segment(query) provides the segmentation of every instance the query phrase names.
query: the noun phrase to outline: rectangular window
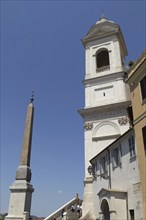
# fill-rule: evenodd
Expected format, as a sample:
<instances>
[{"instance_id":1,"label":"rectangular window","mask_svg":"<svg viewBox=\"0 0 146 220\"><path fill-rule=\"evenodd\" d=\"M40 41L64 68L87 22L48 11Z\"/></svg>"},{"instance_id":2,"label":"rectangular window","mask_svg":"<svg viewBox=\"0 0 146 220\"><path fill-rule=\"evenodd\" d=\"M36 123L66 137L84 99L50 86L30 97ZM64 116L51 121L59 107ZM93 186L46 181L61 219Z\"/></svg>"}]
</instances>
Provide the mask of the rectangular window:
<instances>
[{"instance_id":1,"label":"rectangular window","mask_svg":"<svg viewBox=\"0 0 146 220\"><path fill-rule=\"evenodd\" d=\"M128 114L130 122L131 127L133 124L133 111L132 106L129 106L127 109Z\"/></svg>"},{"instance_id":2,"label":"rectangular window","mask_svg":"<svg viewBox=\"0 0 146 220\"><path fill-rule=\"evenodd\" d=\"M130 220L134 220L135 218L134 214L134 210L129 210L130 214Z\"/></svg>"},{"instance_id":3,"label":"rectangular window","mask_svg":"<svg viewBox=\"0 0 146 220\"><path fill-rule=\"evenodd\" d=\"M134 136L130 136L129 140L128 138L129 146L130 157L134 157L135 155L135 145Z\"/></svg>"},{"instance_id":4,"label":"rectangular window","mask_svg":"<svg viewBox=\"0 0 146 220\"><path fill-rule=\"evenodd\" d=\"M103 156L100 160L100 174L106 173L107 171L107 163L106 156Z\"/></svg>"},{"instance_id":5,"label":"rectangular window","mask_svg":"<svg viewBox=\"0 0 146 220\"><path fill-rule=\"evenodd\" d=\"M146 126L142 128L143 141L144 145L145 152L146 154Z\"/></svg>"},{"instance_id":6,"label":"rectangular window","mask_svg":"<svg viewBox=\"0 0 146 220\"><path fill-rule=\"evenodd\" d=\"M142 100L146 99L146 75L145 75L140 82L141 93L142 99Z\"/></svg>"},{"instance_id":7,"label":"rectangular window","mask_svg":"<svg viewBox=\"0 0 146 220\"><path fill-rule=\"evenodd\" d=\"M112 158L113 168L115 168L121 165L121 146L119 146L115 148L112 150Z\"/></svg>"},{"instance_id":8,"label":"rectangular window","mask_svg":"<svg viewBox=\"0 0 146 220\"><path fill-rule=\"evenodd\" d=\"M102 157L100 161L100 173L105 173L106 169L106 166L105 157Z\"/></svg>"}]
</instances>

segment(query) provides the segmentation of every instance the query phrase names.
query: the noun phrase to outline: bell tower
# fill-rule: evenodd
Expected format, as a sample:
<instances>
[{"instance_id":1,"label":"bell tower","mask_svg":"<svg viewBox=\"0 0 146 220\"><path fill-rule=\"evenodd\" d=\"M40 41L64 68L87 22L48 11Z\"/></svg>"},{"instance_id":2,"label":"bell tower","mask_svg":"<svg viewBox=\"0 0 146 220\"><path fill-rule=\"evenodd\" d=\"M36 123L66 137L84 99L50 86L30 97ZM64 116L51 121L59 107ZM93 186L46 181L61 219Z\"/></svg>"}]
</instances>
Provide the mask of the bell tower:
<instances>
[{"instance_id":1,"label":"bell tower","mask_svg":"<svg viewBox=\"0 0 146 220\"><path fill-rule=\"evenodd\" d=\"M93 210L93 197L92 182L93 182L91 174L88 172L90 164L90 160L121 135L129 129L129 121L127 112L127 108L130 103L130 94L128 86L125 84L124 79L126 69L125 58L127 55L127 51L124 39L119 25L103 17L94 24L82 40L83 45L85 49L85 78L83 82L85 90L85 108L79 110L80 115L84 118L84 135L85 157L85 174L84 185L83 208L83 216L87 214L89 210Z\"/></svg>"}]
</instances>

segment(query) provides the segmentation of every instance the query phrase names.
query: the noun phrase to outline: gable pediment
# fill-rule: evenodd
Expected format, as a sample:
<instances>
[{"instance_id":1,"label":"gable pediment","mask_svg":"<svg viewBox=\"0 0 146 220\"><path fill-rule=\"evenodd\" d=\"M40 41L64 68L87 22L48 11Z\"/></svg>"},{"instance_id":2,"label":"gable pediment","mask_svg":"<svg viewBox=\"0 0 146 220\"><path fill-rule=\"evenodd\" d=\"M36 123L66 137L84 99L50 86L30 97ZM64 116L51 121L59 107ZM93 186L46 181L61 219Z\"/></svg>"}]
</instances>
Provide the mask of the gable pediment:
<instances>
[{"instance_id":1,"label":"gable pediment","mask_svg":"<svg viewBox=\"0 0 146 220\"><path fill-rule=\"evenodd\" d=\"M82 39L83 43L87 41L90 41L90 39L93 40L95 38L103 37L111 34L117 33L119 30L119 26L116 24L112 22L106 21L104 22L98 23L97 21L97 23L93 25L84 38Z\"/></svg>"},{"instance_id":2,"label":"gable pediment","mask_svg":"<svg viewBox=\"0 0 146 220\"><path fill-rule=\"evenodd\" d=\"M120 194L118 193L122 194L126 194L127 192L127 191L119 189L110 189L102 188L98 193L97 195L100 197L103 196L110 194Z\"/></svg>"}]
</instances>

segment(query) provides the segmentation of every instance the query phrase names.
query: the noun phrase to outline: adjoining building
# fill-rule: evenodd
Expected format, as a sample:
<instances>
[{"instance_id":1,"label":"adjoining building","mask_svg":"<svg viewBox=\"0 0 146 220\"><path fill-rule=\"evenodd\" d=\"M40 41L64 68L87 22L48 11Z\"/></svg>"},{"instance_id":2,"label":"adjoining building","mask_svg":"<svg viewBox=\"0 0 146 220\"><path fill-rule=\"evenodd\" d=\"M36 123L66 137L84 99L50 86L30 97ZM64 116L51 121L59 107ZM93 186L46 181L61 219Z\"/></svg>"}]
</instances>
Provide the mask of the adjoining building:
<instances>
[{"instance_id":1,"label":"adjoining building","mask_svg":"<svg viewBox=\"0 0 146 220\"><path fill-rule=\"evenodd\" d=\"M126 82L129 84L131 95L132 104L133 116L133 125L135 133L135 137L137 146L137 155L138 163L140 174L140 179L142 195L143 203L143 218L146 219L146 50L144 50L140 57L138 59L132 66L128 72L128 78Z\"/></svg>"}]
</instances>

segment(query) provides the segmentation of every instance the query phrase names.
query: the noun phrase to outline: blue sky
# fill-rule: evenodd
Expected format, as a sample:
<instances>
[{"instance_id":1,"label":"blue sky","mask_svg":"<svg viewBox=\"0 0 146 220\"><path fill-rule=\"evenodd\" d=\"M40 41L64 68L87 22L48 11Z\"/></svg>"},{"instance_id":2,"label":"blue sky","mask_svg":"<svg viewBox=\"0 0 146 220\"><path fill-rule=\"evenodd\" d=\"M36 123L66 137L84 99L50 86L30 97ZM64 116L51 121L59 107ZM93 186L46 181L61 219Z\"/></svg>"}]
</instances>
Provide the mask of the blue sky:
<instances>
[{"instance_id":1,"label":"blue sky","mask_svg":"<svg viewBox=\"0 0 146 220\"><path fill-rule=\"evenodd\" d=\"M84 164L84 150L83 121L77 112L77 110L84 107L84 89L82 83L85 71L84 50L81 41L90 28L101 16L103 7L105 17L120 25L125 39L128 51L127 64L129 60L135 61L146 47L145 37L146 39L145 20L146 15L145 8L145 1L140 0L136 1L76 1L10 1L1 1L1 150L1 171L0 175L1 183L1 191L0 212L7 212L9 203L9 187L15 179L15 174L18 167L23 136L25 119L27 106L31 95L31 91L35 90L35 112L31 161L32 179L32 183L35 189L32 201L32 210L31 214L41 216L46 216L74 197L78 192L81 198L83 194Z\"/></svg>"}]
</instances>

